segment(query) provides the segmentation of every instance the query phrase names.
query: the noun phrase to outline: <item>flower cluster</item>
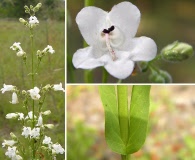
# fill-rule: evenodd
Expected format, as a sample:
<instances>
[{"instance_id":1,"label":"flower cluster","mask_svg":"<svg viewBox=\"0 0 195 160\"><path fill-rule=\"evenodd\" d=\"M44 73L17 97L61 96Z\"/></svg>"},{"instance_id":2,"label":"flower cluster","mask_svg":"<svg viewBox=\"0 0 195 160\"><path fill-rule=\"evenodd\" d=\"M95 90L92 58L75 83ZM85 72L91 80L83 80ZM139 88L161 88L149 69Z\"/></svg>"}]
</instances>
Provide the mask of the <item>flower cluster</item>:
<instances>
[{"instance_id":1,"label":"flower cluster","mask_svg":"<svg viewBox=\"0 0 195 160\"><path fill-rule=\"evenodd\" d=\"M40 59L48 53L50 54L54 54L55 52L55 51L52 46L48 45L47 46L47 47L42 50L43 51L38 50L36 55L38 55L36 56Z\"/></svg>"},{"instance_id":2,"label":"flower cluster","mask_svg":"<svg viewBox=\"0 0 195 160\"><path fill-rule=\"evenodd\" d=\"M16 42L9 48L15 51L17 51L17 53L16 53L18 57L20 57L24 56L25 58L26 54L27 53L25 53L20 45L22 43L18 42Z\"/></svg>"}]
</instances>

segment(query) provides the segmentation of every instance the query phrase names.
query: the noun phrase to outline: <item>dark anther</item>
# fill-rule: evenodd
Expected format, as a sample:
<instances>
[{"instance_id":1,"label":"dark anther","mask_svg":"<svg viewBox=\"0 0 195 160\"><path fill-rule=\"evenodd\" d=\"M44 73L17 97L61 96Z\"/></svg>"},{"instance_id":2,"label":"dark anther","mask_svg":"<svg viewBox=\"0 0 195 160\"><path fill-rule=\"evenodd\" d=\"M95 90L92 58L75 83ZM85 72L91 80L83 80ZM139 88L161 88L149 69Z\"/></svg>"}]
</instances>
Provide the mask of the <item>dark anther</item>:
<instances>
[{"instance_id":1,"label":"dark anther","mask_svg":"<svg viewBox=\"0 0 195 160\"><path fill-rule=\"evenodd\" d=\"M109 30L105 29L101 32L106 33L104 34L111 32Z\"/></svg>"},{"instance_id":2,"label":"dark anther","mask_svg":"<svg viewBox=\"0 0 195 160\"><path fill-rule=\"evenodd\" d=\"M113 31L115 27L113 26L109 27L111 28L106 29L105 28L102 32L106 34L108 34L112 31Z\"/></svg>"},{"instance_id":3,"label":"dark anther","mask_svg":"<svg viewBox=\"0 0 195 160\"><path fill-rule=\"evenodd\" d=\"M114 30L116 28L114 26L110 26L112 27L108 28L109 33L110 32Z\"/></svg>"}]
</instances>

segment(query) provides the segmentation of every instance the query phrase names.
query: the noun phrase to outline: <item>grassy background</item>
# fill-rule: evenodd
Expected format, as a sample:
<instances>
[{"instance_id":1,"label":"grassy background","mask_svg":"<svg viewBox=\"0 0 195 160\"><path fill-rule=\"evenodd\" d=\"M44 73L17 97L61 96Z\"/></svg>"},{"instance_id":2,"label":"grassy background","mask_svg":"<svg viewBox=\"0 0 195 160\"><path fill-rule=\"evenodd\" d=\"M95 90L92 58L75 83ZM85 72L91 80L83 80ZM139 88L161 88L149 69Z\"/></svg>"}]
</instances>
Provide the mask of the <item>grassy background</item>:
<instances>
[{"instance_id":1,"label":"grassy background","mask_svg":"<svg viewBox=\"0 0 195 160\"><path fill-rule=\"evenodd\" d=\"M24 26L16 19L0 19L0 59L0 86L2 87L4 83L9 84L16 85L20 90L25 89L26 90L31 89L31 78L32 77L28 76L29 71L24 66L21 58L17 57L15 52L10 49L10 46L15 42L20 42L23 49L27 54L28 58L26 63L31 63L29 30ZM35 39L35 54L38 49L43 50L48 44L53 46L56 54L45 56L41 63L39 73L36 77L36 81L35 85L39 87L42 85L51 84L56 84L62 82L64 87L65 76L64 75L64 54L65 50L64 45L64 21L55 21L50 20L46 21L40 20L40 24L35 30L34 41ZM50 92L46 98L46 100L43 106L43 110L46 110L50 109L53 113L44 119L44 123L53 123L56 127L52 130L46 130L46 135L51 136L53 143L59 142L64 148L65 144L65 133L65 127L64 121L65 117L64 108L64 94L61 92ZM5 94L1 94L0 99L0 143L5 139L10 139L9 133L12 132L19 136L21 133L22 125L20 125L18 121L5 119L5 114L12 112L16 112L23 111L22 104L22 100L20 100L20 104L12 105L8 102L11 100L11 93L6 92ZM5 150L1 148L0 151L0 159L5 159ZM64 159L64 154L57 157L61 160Z\"/></svg>"}]
</instances>

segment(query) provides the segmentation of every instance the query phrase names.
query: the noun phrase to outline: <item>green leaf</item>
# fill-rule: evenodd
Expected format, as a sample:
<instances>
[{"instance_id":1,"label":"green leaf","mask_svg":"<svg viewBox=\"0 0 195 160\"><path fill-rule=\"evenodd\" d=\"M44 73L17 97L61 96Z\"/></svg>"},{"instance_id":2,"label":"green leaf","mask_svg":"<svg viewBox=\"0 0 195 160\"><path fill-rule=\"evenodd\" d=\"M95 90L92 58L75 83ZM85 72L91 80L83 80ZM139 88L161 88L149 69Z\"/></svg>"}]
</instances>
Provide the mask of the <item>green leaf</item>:
<instances>
[{"instance_id":1,"label":"green leaf","mask_svg":"<svg viewBox=\"0 0 195 160\"><path fill-rule=\"evenodd\" d=\"M113 151L118 153L121 154L125 154L126 152L126 147L122 139L121 139L119 122L118 117L117 96L116 98L116 95L115 86L114 86L108 85L110 86L100 86L99 89L101 97L102 102L104 107L105 113L105 135L106 141L108 145Z\"/></svg>"},{"instance_id":2,"label":"green leaf","mask_svg":"<svg viewBox=\"0 0 195 160\"><path fill-rule=\"evenodd\" d=\"M148 122L149 114L149 102L150 86L146 85L145 86L141 85L143 86L133 86L131 99L130 112L130 123L129 132L130 130L129 140L127 146L127 153L130 154L131 154L137 151L141 148L144 143L146 138Z\"/></svg>"},{"instance_id":3,"label":"green leaf","mask_svg":"<svg viewBox=\"0 0 195 160\"><path fill-rule=\"evenodd\" d=\"M100 86L99 89L104 108L105 112L105 134L106 140L108 145L113 151L122 155L126 155L131 154L139 150L143 145L146 138L147 129L149 113L149 100L150 86L133 86L131 98L130 114L127 108L127 103L128 99L127 94L127 90L126 86L118 86L116 91L114 86Z\"/></svg>"}]
</instances>

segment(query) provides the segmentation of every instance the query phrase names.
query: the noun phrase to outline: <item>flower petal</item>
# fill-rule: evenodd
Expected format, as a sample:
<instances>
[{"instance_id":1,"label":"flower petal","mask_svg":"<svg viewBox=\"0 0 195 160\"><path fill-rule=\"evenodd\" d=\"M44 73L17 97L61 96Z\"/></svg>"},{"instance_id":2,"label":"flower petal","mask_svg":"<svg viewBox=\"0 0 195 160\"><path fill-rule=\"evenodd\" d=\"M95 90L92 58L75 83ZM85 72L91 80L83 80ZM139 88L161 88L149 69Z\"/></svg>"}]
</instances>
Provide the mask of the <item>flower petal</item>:
<instances>
[{"instance_id":1,"label":"flower petal","mask_svg":"<svg viewBox=\"0 0 195 160\"><path fill-rule=\"evenodd\" d=\"M134 62L130 60L127 60L123 58L124 59L118 59L115 61L111 60L105 65L105 69L113 76L119 79L124 79L128 77L132 72L134 68Z\"/></svg>"},{"instance_id":2,"label":"flower petal","mask_svg":"<svg viewBox=\"0 0 195 160\"><path fill-rule=\"evenodd\" d=\"M130 59L133 61L149 61L155 58L157 52L157 48L156 44L151 38L145 37L144 36L142 37L132 39L131 45L133 45L134 46L132 50L130 55Z\"/></svg>"},{"instance_id":3,"label":"flower petal","mask_svg":"<svg viewBox=\"0 0 195 160\"><path fill-rule=\"evenodd\" d=\"M113 7L111 11L109 12L108 17L114 26L118 27L124 35L126 39L128 39L134 37L137 31L140 21L140 12L138 8L136 6L129 2L121 2Z\"/></svg>"},{"instance_id":4,"label":"flower petal","mask_svg":"<svg viewBox=\"0 0 195 160\"><path fill-rule=\"evenodd\" d=\"M72 61L75 68L90 69L96 68L97 67L102 66L105 64L98 58L97 58L93 55L93 51L94 51L93 47L88 47L86 48L77 50L76 53L74 53Z\"/></svg>"},{"instance_id":5,"label":"flower petal","mask_svg":"<svg viewBox=\"0 0 195 160\"><path fill-rule=\"evenodd\" d=\"M77 23L81 33L85 40L88 44L94 46L92 45L97 45L97 43L99 40L99 36L101 36L101 32L102 32L104 28L108 28L106 26L106 16L108 13L99 8L89 6L91 7L86 7L81 10L77 15L76 20Z\"/></svg>"}]
</instances>

